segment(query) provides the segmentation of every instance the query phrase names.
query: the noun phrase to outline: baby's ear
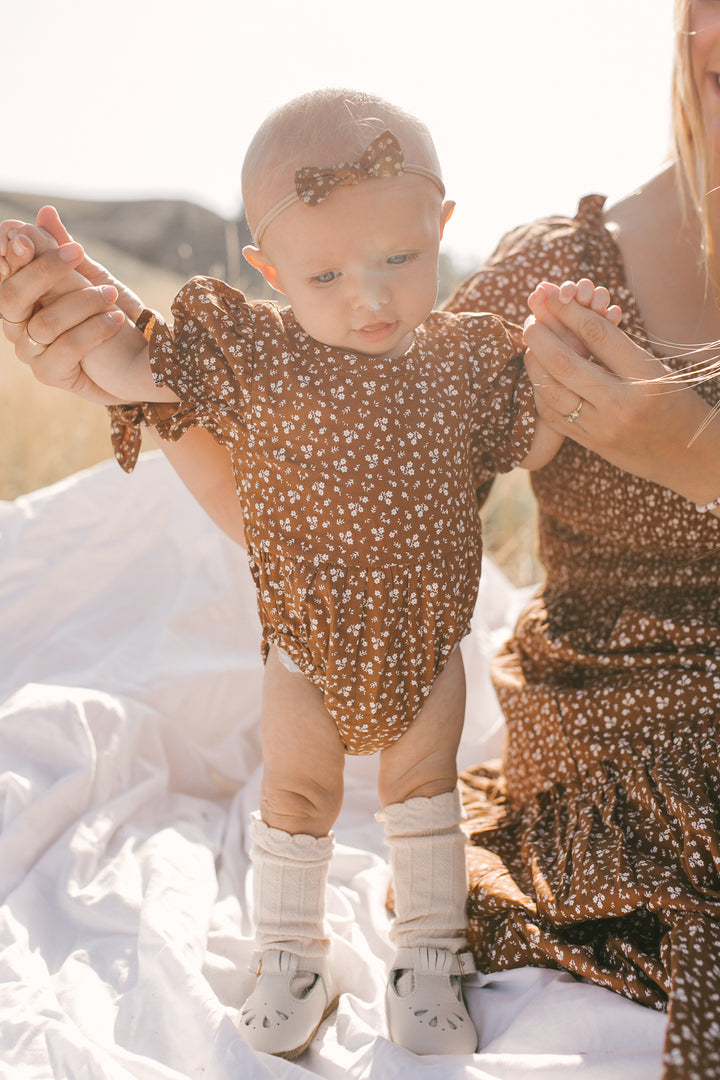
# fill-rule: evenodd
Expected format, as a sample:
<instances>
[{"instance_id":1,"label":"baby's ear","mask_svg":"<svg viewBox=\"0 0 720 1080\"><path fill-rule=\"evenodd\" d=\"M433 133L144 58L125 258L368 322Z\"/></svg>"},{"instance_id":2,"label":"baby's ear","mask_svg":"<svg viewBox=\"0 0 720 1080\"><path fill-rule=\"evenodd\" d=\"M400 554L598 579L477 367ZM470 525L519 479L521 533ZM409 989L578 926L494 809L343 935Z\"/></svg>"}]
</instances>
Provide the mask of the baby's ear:
<instances>
[{"instance_id":1,"label":"baby's ear","mask_svg":"<svg viewBox=\"0 0 720 1080\"><path fill-rule=\"evenodd\" d=\"M442 238L445 226L452 216L456 205L454 201L448 200L443 203L441 211L440 234Z\"/></svg>"},{"instance_id":2,"label":"baby's ear","mask_svg":"<svg viewBox=\"0 0 720 1080\"><path fill-rule=\"evenodd\" d=\"M243 255L248 263L261 273L266 282L275 290L282 293L283 291L278 282L277 277L277 270L275 266L269 262L260 249L250 245L243 247Z\"/></svg>"}]
</instances>

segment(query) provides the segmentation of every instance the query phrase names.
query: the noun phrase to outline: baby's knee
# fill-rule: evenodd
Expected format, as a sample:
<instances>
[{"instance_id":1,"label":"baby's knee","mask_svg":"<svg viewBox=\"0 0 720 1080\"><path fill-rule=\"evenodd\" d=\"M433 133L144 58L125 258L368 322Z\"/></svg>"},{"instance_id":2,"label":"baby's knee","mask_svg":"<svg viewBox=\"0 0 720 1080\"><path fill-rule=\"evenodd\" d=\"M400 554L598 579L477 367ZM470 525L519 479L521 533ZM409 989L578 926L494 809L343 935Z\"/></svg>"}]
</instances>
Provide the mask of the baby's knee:
<instances>
[{"instance_id":1,"label":"baby's knee","mask_svg":"<svg viewBox=\"0 0 720 1080\"><path fill-rule=\"evenodd\" d=\"M445 767L437 769L429 768L417 768L401 774L381 770L378 782L378 794L381 806L404 802L417 797L431 798L455 789L457 785L457 773L452 763L445 763Z\"/></svg>"},{"instance_id":2,"label":"baby's knee","mask_svg":"<svg viewBox=\"0 0 720 1080\"><path fill-rule=\"evenodd\" d=\"M264 777L261 796L261 818L269 825L292 834L304 834L318 837L327 835L338 817L342 804L343 791L341 777L336 782L322 781L312 778Z\"/></svg>"}]
</instances>

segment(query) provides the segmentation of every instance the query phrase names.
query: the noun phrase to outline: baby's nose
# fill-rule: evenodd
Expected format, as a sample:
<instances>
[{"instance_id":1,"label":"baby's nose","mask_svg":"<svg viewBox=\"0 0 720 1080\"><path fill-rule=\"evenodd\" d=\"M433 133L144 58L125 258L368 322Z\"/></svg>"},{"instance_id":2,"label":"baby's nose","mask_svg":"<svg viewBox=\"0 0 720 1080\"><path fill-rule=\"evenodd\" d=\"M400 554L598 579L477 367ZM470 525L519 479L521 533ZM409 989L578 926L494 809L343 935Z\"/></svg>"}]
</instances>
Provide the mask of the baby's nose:
<instances>
[{"instance_id":1,"label":"baby's nose","mask_svg":"<svg viewBox=\"0 0 720 1080\"><path fill-rule=\"evenodd\" d=\"M387 302L387 290L378 275L367 275L356 283L353 302L355 309L363 308L371 312L378 312Z\"/></svg>"}]
</instances>

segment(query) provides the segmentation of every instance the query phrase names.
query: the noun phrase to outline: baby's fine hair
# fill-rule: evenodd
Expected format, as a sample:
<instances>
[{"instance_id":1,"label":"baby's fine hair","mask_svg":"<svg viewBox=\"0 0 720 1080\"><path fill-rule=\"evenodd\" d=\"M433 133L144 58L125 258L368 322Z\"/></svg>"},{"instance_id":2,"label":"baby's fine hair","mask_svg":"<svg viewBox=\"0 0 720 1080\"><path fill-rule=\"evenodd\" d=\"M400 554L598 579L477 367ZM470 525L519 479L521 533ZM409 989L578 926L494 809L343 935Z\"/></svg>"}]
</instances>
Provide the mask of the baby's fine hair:
<instances>
[{"instance_id":1,"label":"baby's fine hair","mask_svg":"<svg viewBox=\"0 0 720 1080\"><path fill-rule=\"evenodd\" d=\"M441 175L440 166L432 137L424 124L411 114L379 97L368 93L342 88L330 88L312 91L292 100L271 113L262 124L251 141L242 168L242 188L244 208L251 231L270 207L293 190L295 170L306 165L329 166L359 159L371 141L385 129L390 129L399 140L405 160Z\"/></svg>"}]
</instances>

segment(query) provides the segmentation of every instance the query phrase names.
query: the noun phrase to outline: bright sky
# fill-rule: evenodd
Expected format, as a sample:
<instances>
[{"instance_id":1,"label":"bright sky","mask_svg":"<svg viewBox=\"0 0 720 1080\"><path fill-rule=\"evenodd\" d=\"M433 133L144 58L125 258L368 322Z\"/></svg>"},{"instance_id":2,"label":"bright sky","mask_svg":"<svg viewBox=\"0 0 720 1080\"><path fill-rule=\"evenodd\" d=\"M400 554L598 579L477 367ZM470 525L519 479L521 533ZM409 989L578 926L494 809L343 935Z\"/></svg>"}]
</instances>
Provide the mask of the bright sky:
<instances>
[{"instance_id":1,"label":"bright sky","mask_svg":"<svg viewBox=\"0 0 720 1080\"><path fill-rule=\"evenodd\" d=\"M99 198L187 197L230 217L240 206L240 170L246 144L265 115L280 103L316 86L343 85L377 92L418 115L430 127L439 151L448 193L459 204L445 239L446 250L471 264L487 253L507 228L549 212L572 213L580 195L597 190L615 198L636 186L660 166L668 145L673 0L377 0L133 0L102 4L95 0L17 0L3 4L3 152L0 164L0 190Z\"/></svg>"}]
</instances>

